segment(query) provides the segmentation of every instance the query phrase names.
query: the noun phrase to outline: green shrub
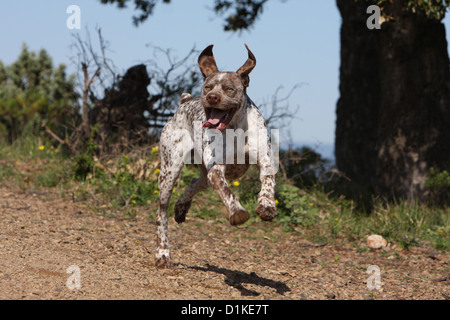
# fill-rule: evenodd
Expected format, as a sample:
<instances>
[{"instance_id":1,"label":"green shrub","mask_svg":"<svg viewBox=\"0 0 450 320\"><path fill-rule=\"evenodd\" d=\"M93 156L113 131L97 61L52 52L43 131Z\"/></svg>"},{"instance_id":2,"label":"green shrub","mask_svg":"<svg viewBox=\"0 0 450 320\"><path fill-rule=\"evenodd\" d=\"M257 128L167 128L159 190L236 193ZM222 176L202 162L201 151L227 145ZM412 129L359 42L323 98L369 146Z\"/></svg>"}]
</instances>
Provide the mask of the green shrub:
<instances>
[{"instance_id":1,"label":"green shrub","mask_svg":"<svg viewBox=\"0 0 450 320\"><path fill-rule=\"evenodd\" d=\"M449 201L450 179L450 174L445 170L441 172L436 172L435 168L431 167L429 171L429 174L425 181L425 186L430 192L430 199L433 204L438 204L447 203L447 205Z\"/></svg>"},{"instance_id":2,"label":"green shrub","mask_svg":"<svg viewBox=\"0 0 450 320\"><path fill-rule=\"evenodd\" d=\"M84 181L92 170L94 166L94 162L93 157L90 153L85 153L78 155L75 157L73 170L75 179Z\"/></svg>"}]
</instances>

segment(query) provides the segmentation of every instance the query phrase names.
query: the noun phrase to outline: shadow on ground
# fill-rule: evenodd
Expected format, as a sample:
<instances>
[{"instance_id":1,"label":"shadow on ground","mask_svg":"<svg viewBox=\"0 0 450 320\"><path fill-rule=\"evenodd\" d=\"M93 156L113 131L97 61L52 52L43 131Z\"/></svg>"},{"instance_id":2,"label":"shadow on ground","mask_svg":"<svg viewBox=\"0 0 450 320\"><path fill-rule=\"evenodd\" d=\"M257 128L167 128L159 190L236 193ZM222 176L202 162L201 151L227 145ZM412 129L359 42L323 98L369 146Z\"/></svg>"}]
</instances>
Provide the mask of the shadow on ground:
<instances>
[{"instance_id":1,"label":"shadow on ground","mask_svg":"<svg viewBox=\"0 0 450 320\"><path fill-rule=\"evenodd\" d=\"M184 267L195 270L206 272L213 272L218 274L222 274L226 276L225 281L226 284L237 289L241 292L242 296L259 296L260 292L253 290L246 289L243 284L254 284L254 285L270 287L276 290L278 294L282 295L286 292L291 291L289 287L285 283L280 281L276 281L258 276L255 272L247 273L241 271L233 270L228 269L206 264L206 267L192 266L183 265Z\"/></svg>"}]
</instances>

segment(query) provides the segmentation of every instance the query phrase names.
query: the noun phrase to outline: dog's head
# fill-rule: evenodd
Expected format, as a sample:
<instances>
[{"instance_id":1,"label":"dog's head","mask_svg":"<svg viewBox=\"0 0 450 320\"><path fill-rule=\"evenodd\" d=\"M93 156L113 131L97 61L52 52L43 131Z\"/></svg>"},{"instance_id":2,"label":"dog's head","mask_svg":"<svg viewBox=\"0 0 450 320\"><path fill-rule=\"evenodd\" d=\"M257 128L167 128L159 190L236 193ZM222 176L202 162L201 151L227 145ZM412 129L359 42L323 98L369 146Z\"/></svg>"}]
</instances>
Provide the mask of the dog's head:
<instances>
[{"instance_id":1,"label":"dog's head","mask_svg":"<svg viewBox=\"0 0 450 320\"><path fill-rule=\"evenodd\" d=\"M212 51L213 45L209 45L199 56L198 62L204 81L201 98L206 114L207 120L202 127L210 127L220 130L224 130L230 122L238 109L244 104L246 89L249 85L250 80L249 75L257 63L253 54L245 44L248 54L248 58L244 65L235 72L219 72Z\"/></svg>"}]
</instances>

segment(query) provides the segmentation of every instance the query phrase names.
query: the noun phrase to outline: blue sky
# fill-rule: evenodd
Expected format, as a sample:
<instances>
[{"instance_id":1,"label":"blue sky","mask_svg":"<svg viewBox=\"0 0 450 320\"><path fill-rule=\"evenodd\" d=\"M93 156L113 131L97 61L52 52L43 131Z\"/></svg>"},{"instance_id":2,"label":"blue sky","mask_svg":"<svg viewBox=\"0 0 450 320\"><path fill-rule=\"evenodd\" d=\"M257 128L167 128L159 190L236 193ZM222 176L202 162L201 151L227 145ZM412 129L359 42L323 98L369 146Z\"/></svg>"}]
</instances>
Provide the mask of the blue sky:
<instances>
[{"instance_id":1,"label":"blue sky","mask_svg":"<svg viewBox=\"0 0 450 320\"><path fill-rule=\"evenodd\" d=\"M209 44L215 44L214 52L219 69L226 71L234 71L244 63L247 58L244 43L248 44L257 59L257 65L251 76L251 83L248 93L257 104L269 100L279 86L284 86L281 95L297 84L301 84L288 101L293 108L299 105L299 110L291 124L290 130L293 142L309 142L315 144L332 144L334 140L336 103L339 96L339 36L341 19L334 0L270 0L262 17L251 31L239 34L223 33L223 20L208 9L214 2L210 0L173 0L170 5L161 4L156 7L155 14L137 28L132 25L133 6L124 10L119 10L114 6L101 5L98 0L73 0L43 1L17 0L0 2L0 60L8 65L16 59L24 42L33 50L46 49L53 58L55 64L66 63L70 72L75 72L75 66L70 64L70 57L76 54L69 48L73 40L72 33L79 33L84 38L86 26L94 38L96 27L101 27L104 38L109 41L111 51L107 54L121 71L152 58L154 52L147 44L173 50L172 54L181 58L194 46L200 51ZM74 4L81 8L81 30L67 30L66 21L69 16L66 12L68 6ZM450 31L450 19L448 13L445 21L448 40Z\"/></svg>"}]
</instances>

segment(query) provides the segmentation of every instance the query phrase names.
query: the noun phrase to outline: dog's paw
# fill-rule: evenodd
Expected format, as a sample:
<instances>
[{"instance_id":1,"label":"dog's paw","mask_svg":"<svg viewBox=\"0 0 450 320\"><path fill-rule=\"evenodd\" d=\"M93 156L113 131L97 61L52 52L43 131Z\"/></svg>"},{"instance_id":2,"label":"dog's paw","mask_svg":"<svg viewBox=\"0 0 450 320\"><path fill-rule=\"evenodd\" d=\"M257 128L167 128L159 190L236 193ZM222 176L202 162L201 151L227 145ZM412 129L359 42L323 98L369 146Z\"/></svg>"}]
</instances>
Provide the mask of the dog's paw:
<instances>
[{"instance_id":1,"label":"dog's paw","mask_svg":"<svg viewBox=\"0 0 450 320\"><path fill-rule=\"evenodd\" d=\"M192 202L193 201L183 202L180 200L182 199L178 200L174 207L175 217L174 217L176 222L180 224L184 222L185 222L186 216L191 206Z\"/></svg>"},{"instance_id":2,"label":"dog's paw","mask_svg":"<svg viewBox=\"0 0 450 320\"><path fill-rule=\"evenodd\" d=\"M250 217L250 215L247 210L243 209L239 209L228 218L231 225L236 226L245 223Z\"/></svg>"},{"instance_id":3,"label":"dog's paw","mask_svg":"<svg viewBox=\"0 0 450 320\"><path fill-rule=\"evenodd\" d=\"M170 269L172 268L172 264L170 260L165 257L163 257L159 259L156 259L155 266L159 269Z\"/></svg>"},{"instance_id":4,"label":"dog's paw","mask_svg":"<svg viewBox=\"0 0 450 320\"><path fill-rule=\"evenodd\" d=\"M169 250L162 249L158 249L155 255L155 265L156 267L161 269L166 268L172 268L172 264L171 262Z\"/></svg>"},{"instance_id":5,"label":"dog's paw","mask_svg":"<svg viewBox=\"0 0 450 320\"><path fill-rule=\"evenodd\" d=\"M273 219L277 214L275 204L273 201L265 200L264 201L260 201L257 206L256 211L261 219L265 221L272 221ZM272 202L274 203L272 205L271 201Z\"/></svg>"}]
</instances>

